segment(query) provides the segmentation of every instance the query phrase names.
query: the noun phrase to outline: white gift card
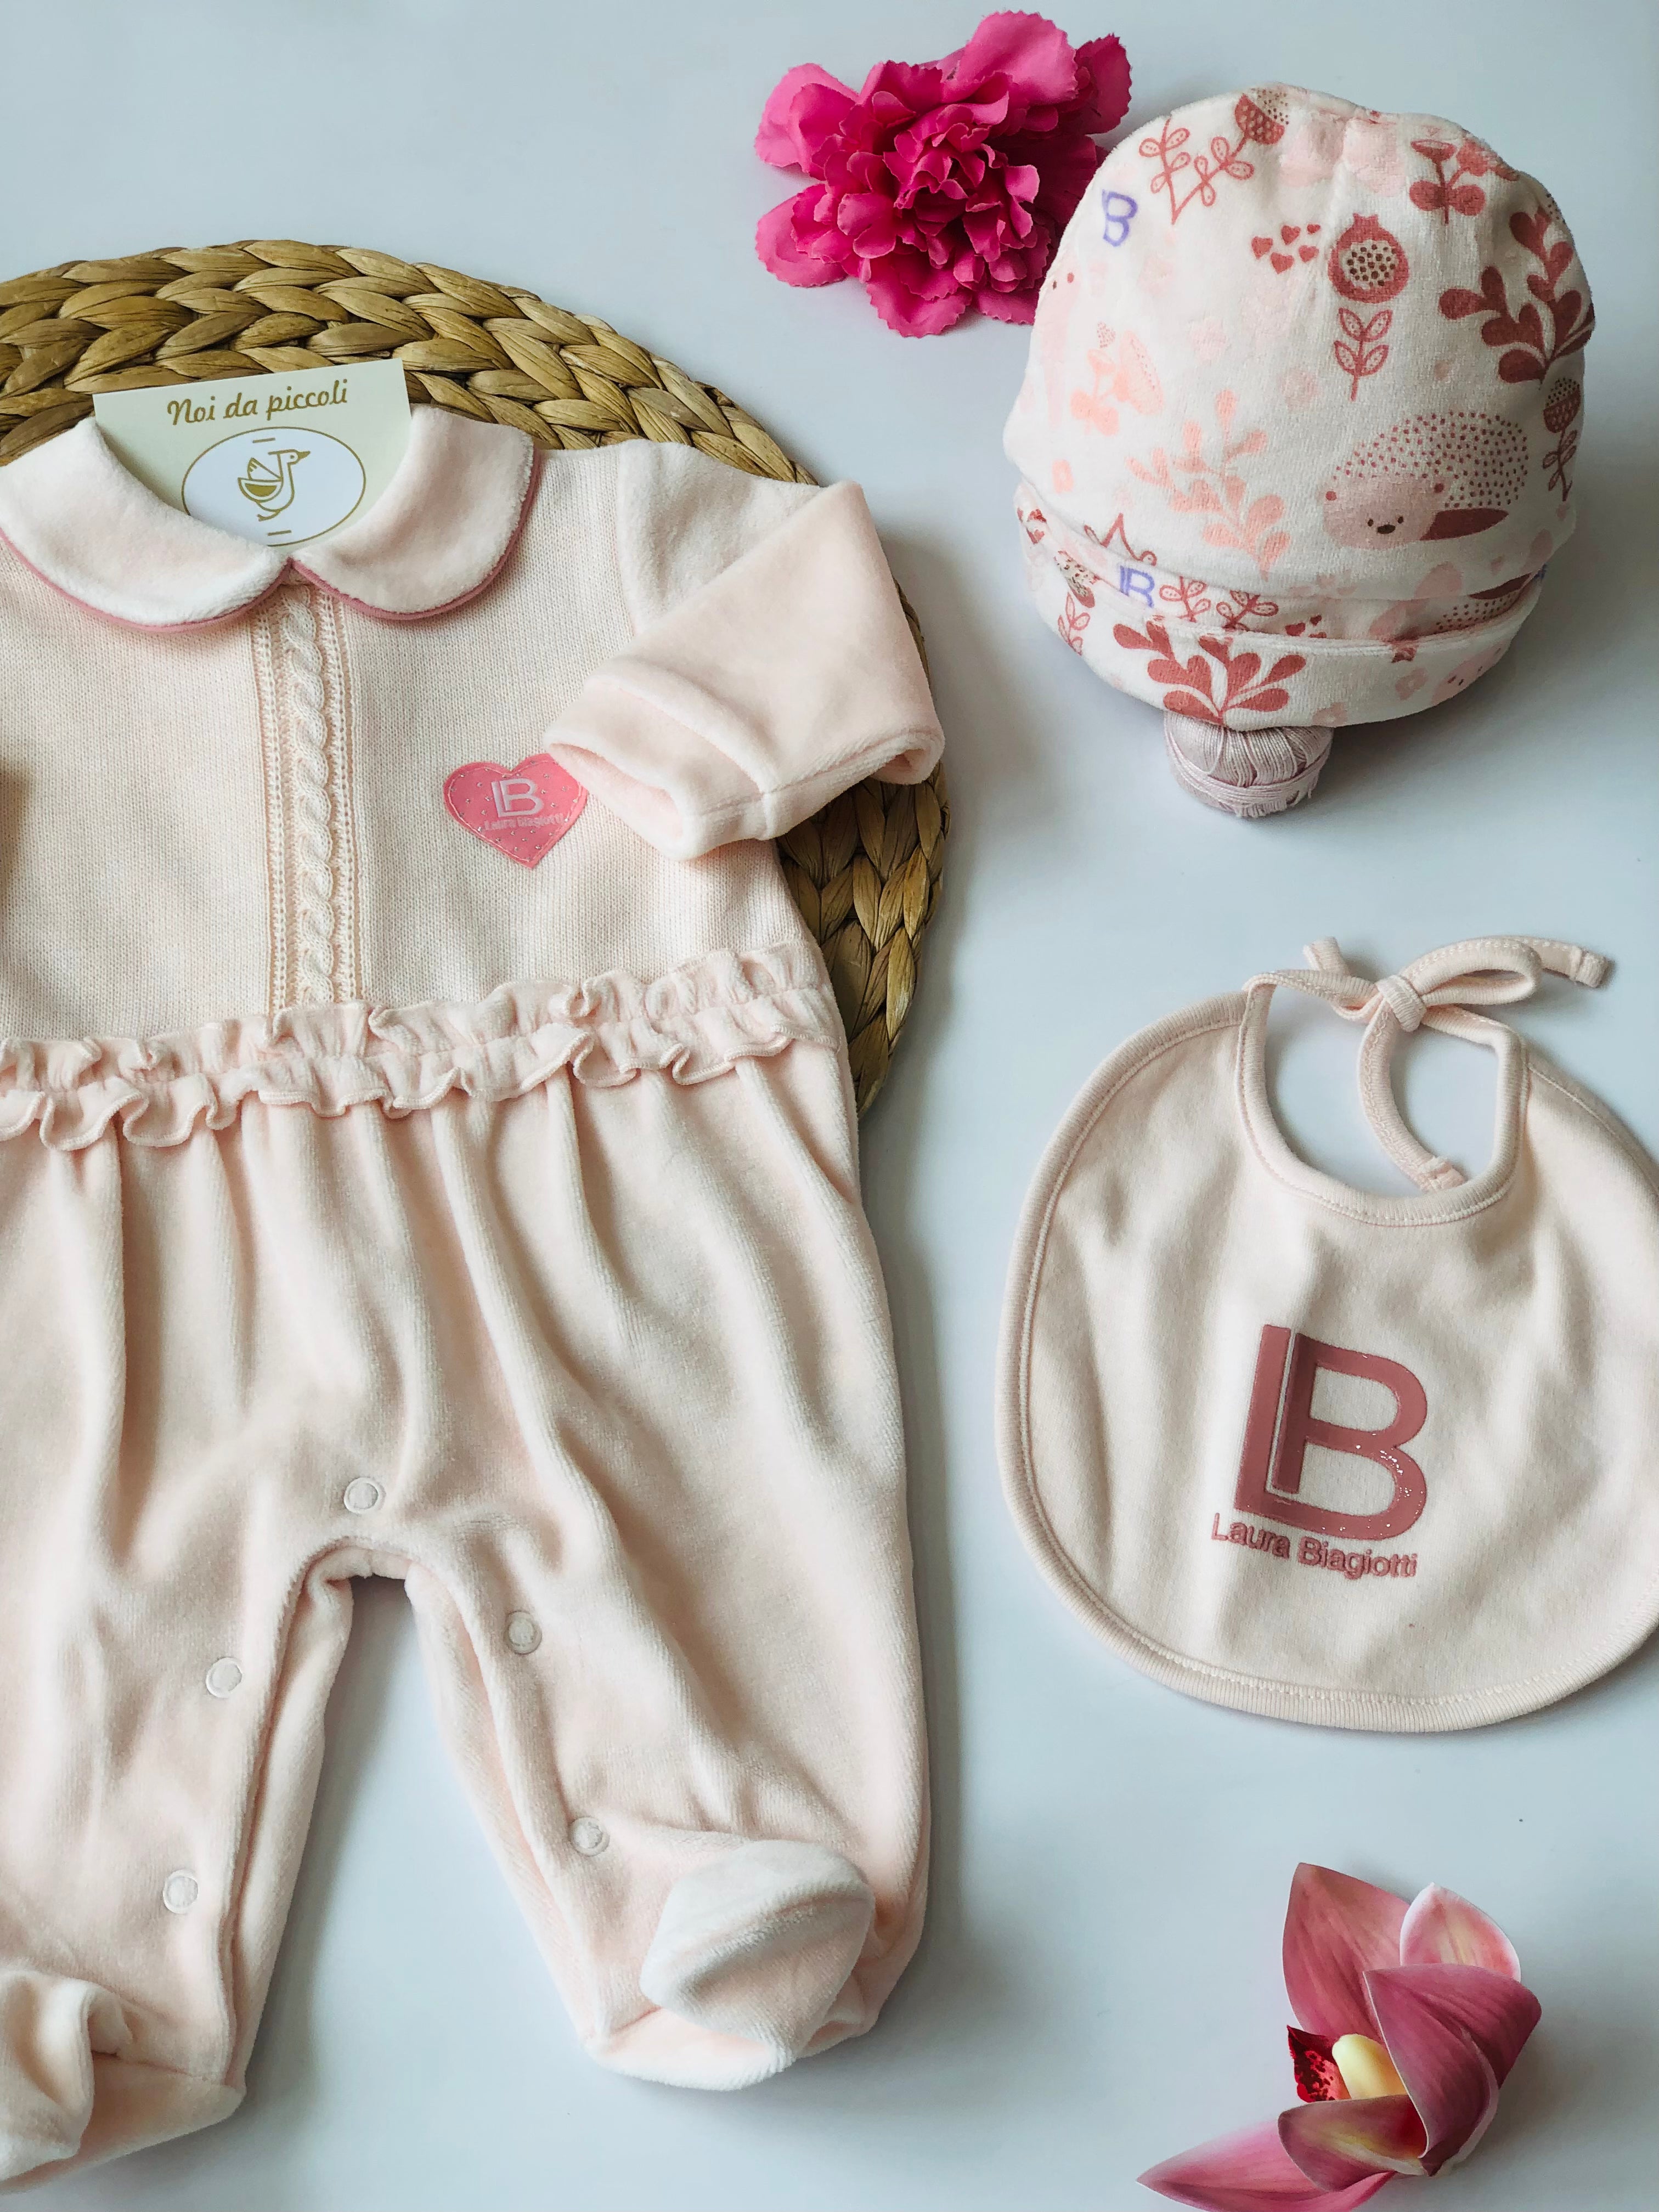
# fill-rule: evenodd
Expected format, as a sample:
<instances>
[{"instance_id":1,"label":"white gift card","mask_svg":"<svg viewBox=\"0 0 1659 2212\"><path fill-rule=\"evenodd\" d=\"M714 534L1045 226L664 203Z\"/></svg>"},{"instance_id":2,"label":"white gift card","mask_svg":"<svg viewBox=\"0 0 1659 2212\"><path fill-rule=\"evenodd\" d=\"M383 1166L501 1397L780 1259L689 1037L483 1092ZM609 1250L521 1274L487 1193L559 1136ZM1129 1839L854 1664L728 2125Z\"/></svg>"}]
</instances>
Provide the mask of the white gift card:
<instances>
[{"instance_id":1,"label":"white gift card","mask_svg":"<svg viewBox=\"0 0 1659 2212\"><path fill-rule=\"evenodd\" d=\"M410 410L404 369L395 360L96 394L94 414L106 442L125 467L167 503L234 535L283 548L316 539L368 509L383 492L403 457L409 437Z\"/></svg>"}]
</instances>

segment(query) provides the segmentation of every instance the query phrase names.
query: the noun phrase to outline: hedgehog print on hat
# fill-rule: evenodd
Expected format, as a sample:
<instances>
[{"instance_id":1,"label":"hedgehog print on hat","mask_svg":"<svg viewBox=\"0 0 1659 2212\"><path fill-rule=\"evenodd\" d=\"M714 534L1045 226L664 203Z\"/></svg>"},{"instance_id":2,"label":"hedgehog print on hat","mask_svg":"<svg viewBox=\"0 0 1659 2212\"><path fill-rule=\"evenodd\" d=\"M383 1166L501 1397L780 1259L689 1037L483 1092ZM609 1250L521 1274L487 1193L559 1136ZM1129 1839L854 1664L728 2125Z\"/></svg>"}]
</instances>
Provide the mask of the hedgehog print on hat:
<instances>
[{"instance_id":1,"label":"hedgehog print on hat","mask_svg":"<svg viewBox=\"0 0 1659 2212\"><path fill-rule=\"evenodd\" d=\"M1401 545L1482 532L1503 522L1525 488L1528 442L1518 425L1501 417L1459 413L1419 416L1394 425L1354 453L1331 479L1324 492L1323 525L1328 535L1343 546L1363 547L1394 538Z\"/></svg>"},{"instance_id":2,"label":"hedgehog print on hat","mask_svg":"<svg viewBox=\"0 0 1659 2212\"><path fill-rule=\"evenodd\" d=\"M1163 708L1170 762L1182 785L1207 802L1247 817L1279 811L1312 790L1337 728L1412 714L1455 697L1499 660L1537 600L1546 563L1571 532L1591 301L1571 235L1550 194L1460 127L1431 117L1389 115L1289 86L1269 86L1203 101L1133 131L1108 156L1068 227L1040 300L1027 375L1006 430L1031 590L1041 618L1110 684Z\"/></svg>"}]
</instances>

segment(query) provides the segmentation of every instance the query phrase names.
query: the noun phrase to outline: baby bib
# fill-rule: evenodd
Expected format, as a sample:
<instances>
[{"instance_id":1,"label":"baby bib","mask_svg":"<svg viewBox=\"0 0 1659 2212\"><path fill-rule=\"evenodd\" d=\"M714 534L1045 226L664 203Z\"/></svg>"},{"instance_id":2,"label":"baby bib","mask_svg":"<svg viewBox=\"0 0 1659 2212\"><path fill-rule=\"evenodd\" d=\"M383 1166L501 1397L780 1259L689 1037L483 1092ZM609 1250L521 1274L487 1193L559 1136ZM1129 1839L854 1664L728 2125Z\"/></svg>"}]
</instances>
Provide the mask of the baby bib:
<instances>
[{"instance_id":1,"label":"baby bib","mask_svg":"<svg viewBox=\"0 0 1659 2212\"><path fill-rule=\"evenodd\" d=\"M1474 1727L1546 1706L1615 1665L1659 1620L1659 1200L1652 1164L1605 1108L1482 1008L1529 997L1547 971L1594 988L1607 970L1600 957L1559 942L1501 936L1445 947L1377 981L1352 975L1334 940L1310 948L1310 969L1273 974L1153 1024L1108 1060L1080 1095L1048 1151L1025 1206L1011 1271L999 1367L999 1450L1013 1515L1048 1577L1118 1654L1175 1688L1236 1709L1325 1725L1417 1732ZM1356 1190L1301 1160L1278 1127L1265 1079L1266 1022L1275 988L1308 991L1363 1026L1358 1081L1370 1127L1417 1190L1392 1196ZM1497 1139L1490 1165L1472 1179L1419 1143L1395 1106L1389 1070L1399 1037L1423 1025L1486 1046L1498 1060Z\"/></svg>"}]
</instances>

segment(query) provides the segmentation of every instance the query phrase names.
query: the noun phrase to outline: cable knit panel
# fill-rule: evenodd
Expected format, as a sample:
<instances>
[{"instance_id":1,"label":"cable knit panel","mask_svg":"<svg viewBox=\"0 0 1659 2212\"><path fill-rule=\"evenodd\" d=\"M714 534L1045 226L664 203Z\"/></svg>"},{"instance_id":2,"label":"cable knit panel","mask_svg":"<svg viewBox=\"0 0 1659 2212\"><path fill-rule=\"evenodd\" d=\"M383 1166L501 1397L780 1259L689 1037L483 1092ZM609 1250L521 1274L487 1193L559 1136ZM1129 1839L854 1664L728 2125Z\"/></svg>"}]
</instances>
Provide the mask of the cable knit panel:
<instances>
[{"instance_id":1,"label":"cable knit panel","mask_svg":"<svg viewBox=\"0 0 1659 2212\"><path fill-rule=\"evenodd\" d=\"M738 1060L774 1055L795 1042L836 1048L842 1033L828 979L814 948L795 946L706 956L647 982L616 972L576 985L506 984L472 1006L432 1002L392 1009L362 1002L293 1006L271 1018L221 1022L189 1032L145 1039L67 1039L0 1043L0 1140L35 1129L51 1148L73 1152L97 1141L113 1123L129 1140L151 1147L179 1145L199 1126L219 1131L233 1124L247 1099L336 1116L356 1106L375 1105L394 1117L428 1109L454 1092L497 1103L522 1095L566 1070L585 1086L611 1088L652 1071L688 1085L727 1073Z\"/></svg>"},{"instance_id":2,"label":"cable knit panel","mask_svg":"<svg viewBox=\"0 0 1659 2212\"><path fill-rule=\"evenodd\" d=\"M251 629L264 757L270 939L270 1012L291 1005L325 1005L353 999L360 989L356 943L355 839L351 790L347 677L336 601L302 581L295 580L258 611Z\"/></svg>"},{"instance_id":3,"label":"cable knit panel","mask_svg":"<svg viewBox=\"0 0 1659 2212\"><path fill-rule=\"evenodd\" d=\"M316 617L304 589L285 592L279 631L289 673L292 702L293 772L298 835L295 874L298 979L295 1000L306 1004L329 1003L334 997L333 841L320 652L318 647Z\"/></svg>"}]
</instances>

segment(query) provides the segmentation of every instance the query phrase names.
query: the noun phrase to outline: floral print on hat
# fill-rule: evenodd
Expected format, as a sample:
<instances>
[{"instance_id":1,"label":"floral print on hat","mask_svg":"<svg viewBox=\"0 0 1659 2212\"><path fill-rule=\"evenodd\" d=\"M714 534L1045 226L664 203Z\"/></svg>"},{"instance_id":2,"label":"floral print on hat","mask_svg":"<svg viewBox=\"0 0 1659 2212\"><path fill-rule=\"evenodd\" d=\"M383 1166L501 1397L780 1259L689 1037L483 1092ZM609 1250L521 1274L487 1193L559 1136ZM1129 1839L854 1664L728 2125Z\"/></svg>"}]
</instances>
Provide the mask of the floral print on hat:
<instances>
[{"instance_id":1,"label":"floral print on hat","mask_svg":"<svg viewBox=\"0 0 1659 2212\"><path fill-rule=\"evenodd\" d=\"M1436 118L1383 113L1294 87L1273 84L1216 96L1131 131L1108 155L1076 210L1042 291L1024 381L1006 429L1032 590L1042 618L1108 682L1181 715L1234 732L1297 726L1328 729L1411 714L1457 696L1499 659L1537 599L1544 566L1574 527L1572 490L1583 419L1583 349L1594 324L1588 285L1570 233L1551 195L1464 129Z\"/></svg>"}]
</instances>

